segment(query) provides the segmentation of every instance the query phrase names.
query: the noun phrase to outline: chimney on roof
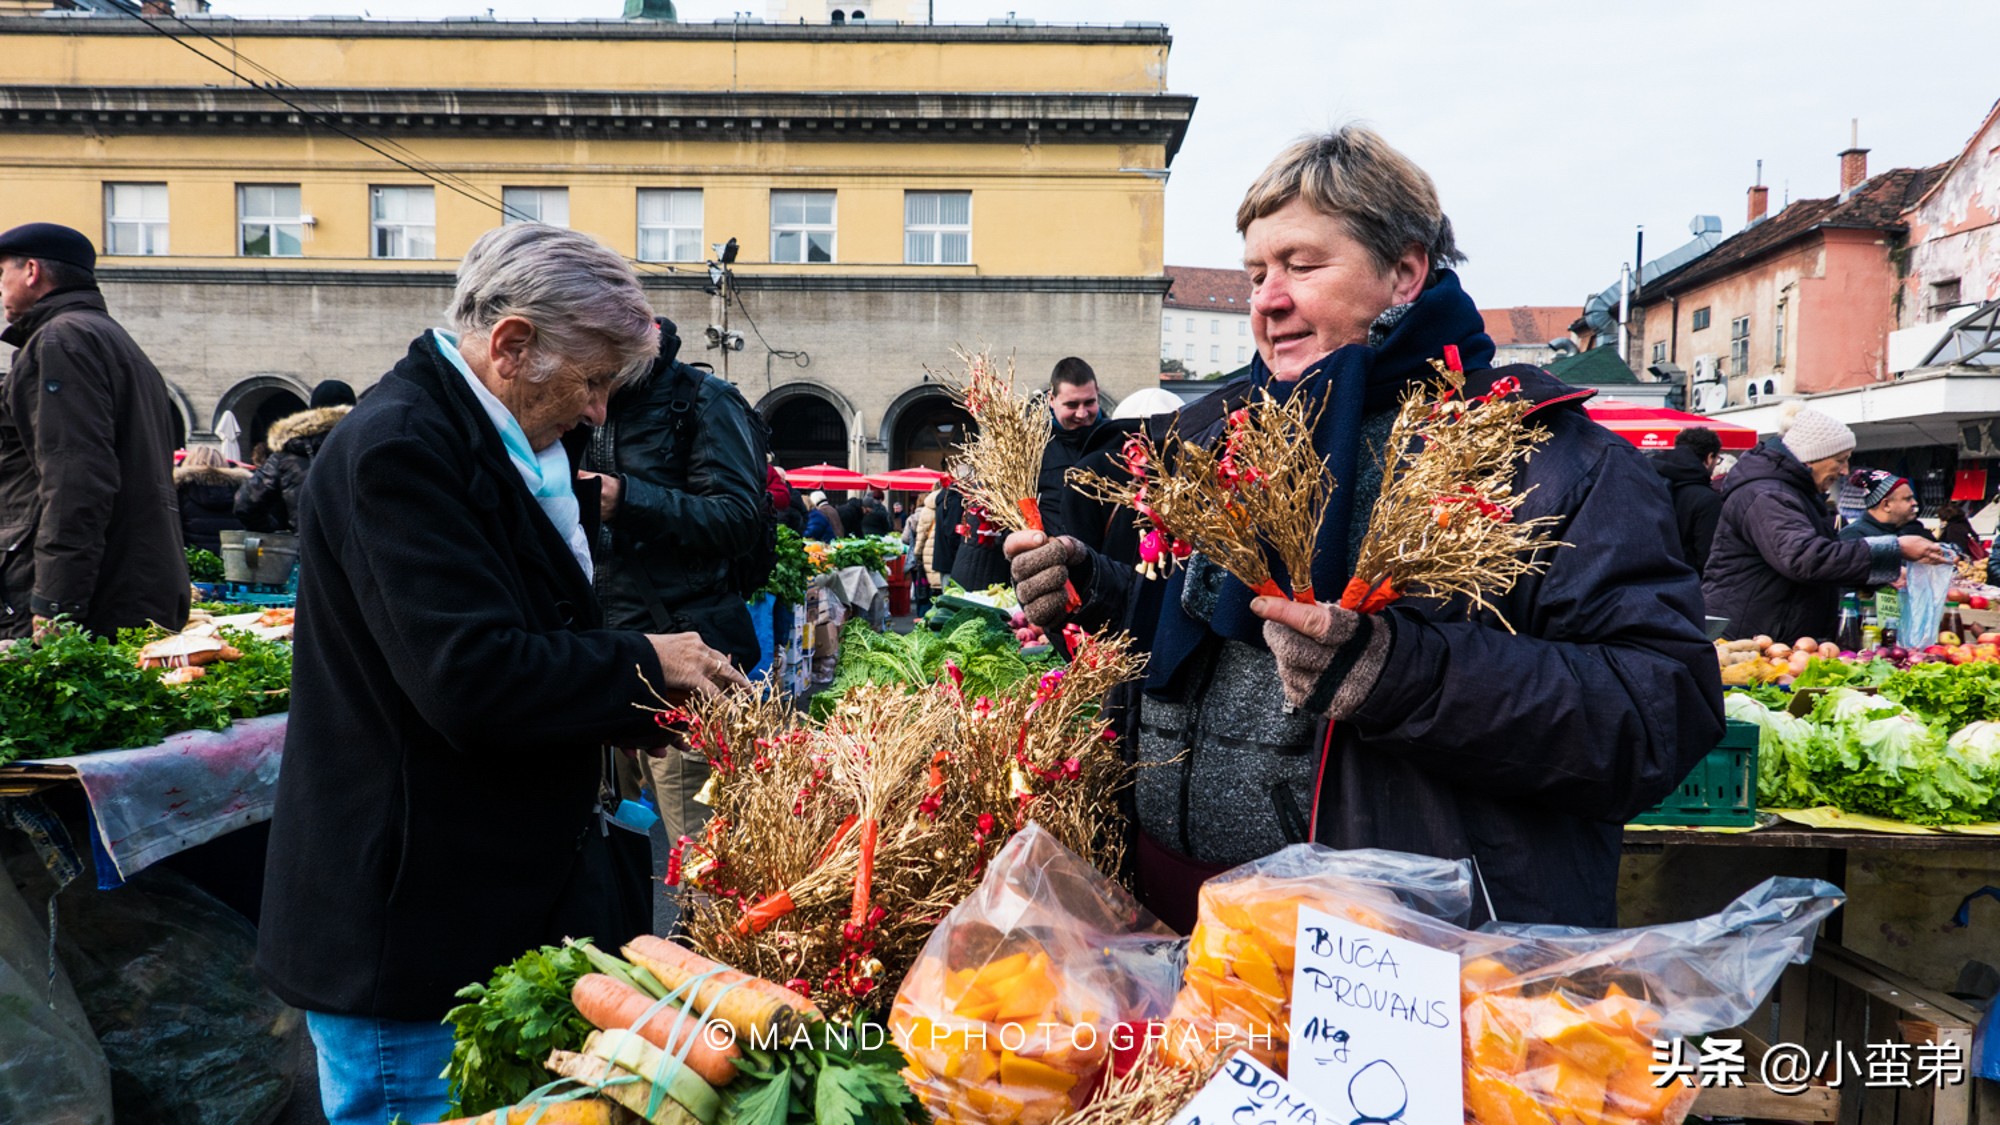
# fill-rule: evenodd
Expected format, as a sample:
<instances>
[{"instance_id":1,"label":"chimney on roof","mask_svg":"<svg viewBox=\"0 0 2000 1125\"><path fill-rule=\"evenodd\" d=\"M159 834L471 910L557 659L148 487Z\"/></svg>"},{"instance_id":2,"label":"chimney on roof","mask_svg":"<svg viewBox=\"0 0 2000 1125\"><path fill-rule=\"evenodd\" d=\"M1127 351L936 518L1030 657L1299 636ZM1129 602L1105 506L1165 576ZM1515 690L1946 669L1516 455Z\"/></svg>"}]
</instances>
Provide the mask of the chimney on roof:
<instances>
[{"instance_id":1,"label":"chimney on roof","mask_svg":"<svg viewBox=\"0 0 2000 1125\"><path fill-rule=\"evenodd\" d=\"M162 18L174 16L174 7L173 0L142 0L140 14L145 17Z\"/></svg>"},{"instance_id":2,"label":"chimney on roof","mask_svg":"<svg viewBox=\"0 0 2000 1125\"><path fill-rule=\"evenodd\" d=\"M1768 188L1761 183L1761 168L1762 162L1760 158L1757 162L1756 182L1748 191L1748 200L1746 225L1753 225L1763 220L1767 216L1768 202Z\"/></svg>"},{"instance_id":3,"label":"chimney on roof","mask_svg":"<svg viewBox=\"0 0 2000 1125\"><path fill-rule=\"evenodd\" d=\"M1866 156L1869 150L1858 147L1858 119L1851 119L1851 139L1849 148L1839 153L1841 194L1843 198L1864 182L1868 177Z\"/></svg>"}]
</instances>

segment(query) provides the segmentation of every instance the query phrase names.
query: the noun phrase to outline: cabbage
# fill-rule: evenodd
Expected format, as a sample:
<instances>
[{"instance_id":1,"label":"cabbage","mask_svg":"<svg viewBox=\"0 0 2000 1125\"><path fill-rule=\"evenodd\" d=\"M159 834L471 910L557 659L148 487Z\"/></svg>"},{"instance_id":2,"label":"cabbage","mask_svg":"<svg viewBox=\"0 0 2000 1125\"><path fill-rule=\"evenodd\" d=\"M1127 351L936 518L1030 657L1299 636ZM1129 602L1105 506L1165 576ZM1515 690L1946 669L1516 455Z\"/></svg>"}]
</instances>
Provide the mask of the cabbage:
<instances>
[{"instance_id":1,"label":"cabbage","mask_svg":"<svg viewBox=\"0 0 2000 1125\"><path fill-rule=\"evenodd\" d=\"M1836 806L1849 811L1884 816L1918 824L1967 823L1980 820L1995 797L1995 786L1974 780L1959 758L1945 752L1945 740L1935 728L1900 707L1891 712L1856 723L1822 726L1815 737L1823 752L1814 769L1814 778Z\"/></svg>"},{"instance_id":2,"label":"cabbage","mask_svg":"<svg viewBox=\"0 0 2000 1125\"><path fill-rule=\"evenodd\" d=\"M1972 782L1993 787L1995 794L1986 811L1989 818L2000 819L2000 722L1980 721L1971 724L1954 733L1947 741L1946 752L1964 768Z\"/></svg>"},{"instance_id":3,"label":"cabbage","mask_svg":"<svg viewBox=\"0 0 2000 1125\"><path fill-rule=\"evenodd\" d=\"M1758 772L1759 802L1771 808L1810 807L1827 803L1810 779L1814 727L1806 721L1779 710L1774 710L1741 693L1731 693L1725 696L1725 713L1727 718L1753 723L1759 727Z\"/></svg>"}]
</instances>

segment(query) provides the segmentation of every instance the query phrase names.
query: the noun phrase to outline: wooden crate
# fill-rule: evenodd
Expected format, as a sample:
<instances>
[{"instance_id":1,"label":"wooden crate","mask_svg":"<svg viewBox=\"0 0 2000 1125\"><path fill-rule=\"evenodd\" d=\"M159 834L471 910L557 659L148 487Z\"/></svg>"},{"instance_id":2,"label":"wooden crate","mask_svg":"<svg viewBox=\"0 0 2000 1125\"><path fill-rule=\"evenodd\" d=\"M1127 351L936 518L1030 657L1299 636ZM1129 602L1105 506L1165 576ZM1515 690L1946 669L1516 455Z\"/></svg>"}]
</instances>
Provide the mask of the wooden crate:
<instances>
[{"instance_id":1,"label":"wooden crate","mask_svg":"<svg viewBox=\"0 0 2000 1125\"><path fill-rule=\"evenodd\" d=\"M1743 1038L1750 1071L1742 1088L1704 1089L1697 1097L1691 1114L1845 1125L2000 1125L2000 1084L1969 1077L1973 1031L1979 1014L1962 1002L1923 987L1899 973L1830 942L1821 941L1808 964L1789 966L1773 996L1745 1027L1720 1034ZM1802 1044L1816 1056L1839 1046L1865 1061L1867 1043L1957 1043L1969 1076L1956 1085L1907 1089L1865 1087L1865 1074L1846 1073L1839 1088L1816 1086L1796 1096L1772 1091L1757 1080L1760 1061L1770 1042Z\"/></svg>"}]
</instances>

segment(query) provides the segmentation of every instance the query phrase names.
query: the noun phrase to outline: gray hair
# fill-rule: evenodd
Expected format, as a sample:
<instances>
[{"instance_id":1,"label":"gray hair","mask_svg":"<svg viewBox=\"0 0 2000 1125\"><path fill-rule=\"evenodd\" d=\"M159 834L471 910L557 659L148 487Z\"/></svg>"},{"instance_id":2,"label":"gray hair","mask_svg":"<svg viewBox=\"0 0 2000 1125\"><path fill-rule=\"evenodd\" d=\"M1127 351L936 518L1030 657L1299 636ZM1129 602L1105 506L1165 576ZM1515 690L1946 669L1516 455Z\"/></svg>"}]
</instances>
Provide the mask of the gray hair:
<instances>
[{"instance_id":1,"label":"gray hair","mask_svg":"<svg viewBox=\"0 0 2000 1125\"><path fill-rule=\"evenodd\" d=\"M1240 234L1255 220L1271 214L1298 198L1318 212L1343 219L1351 236L1366 247L1379 269L1386 271L1413 245L1423 248L1434 271L1463 261L1449 220L1441 208L1433 181L1421 168L1371 130L1354 124L1328 133L1303 137L1278 154L1247 192L1238 210L1237 227Z\"/></svg>"},{"instance_id":2,"label":"gray hair","mask_svg":"<svg viewBox=\"0 0 2000 1125\"><path fill-rule=\"evenodd\" d=\"M528 379L538 383L556 372L563 359L617 367L616 386L626 386L646 376L658 347L652 310L630 265L620 256L583 233L538 223L515 223L498 227L481 236L464 255L447 314L451 328L469 348L484 348L483 338L500 320L513 315L527 320L536 329L536 355Z\"/></svg>"}]
</instances>

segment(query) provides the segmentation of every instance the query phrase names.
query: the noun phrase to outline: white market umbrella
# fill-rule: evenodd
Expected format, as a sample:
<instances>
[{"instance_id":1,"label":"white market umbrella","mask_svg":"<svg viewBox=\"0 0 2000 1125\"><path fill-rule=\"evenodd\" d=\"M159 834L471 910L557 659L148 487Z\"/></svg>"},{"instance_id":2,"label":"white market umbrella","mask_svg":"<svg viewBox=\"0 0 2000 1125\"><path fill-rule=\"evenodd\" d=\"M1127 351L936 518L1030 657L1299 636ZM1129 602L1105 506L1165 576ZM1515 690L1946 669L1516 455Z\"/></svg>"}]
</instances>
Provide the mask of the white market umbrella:
<instances>
[{"instance_id":1,"label":"white market umbrella","mask_svg":"<svg viewBox=\"0 0 2000 1125\"><path fill-rule=\"evenodd\" d=\"M224 458L230 462L241 461L238 439L242 430L232 411L224 411L215 427L215 433L221 441L221 451Z\"/></svg>"}]
</instances>

